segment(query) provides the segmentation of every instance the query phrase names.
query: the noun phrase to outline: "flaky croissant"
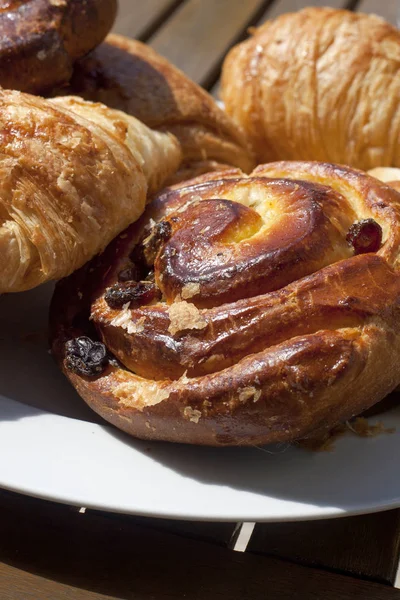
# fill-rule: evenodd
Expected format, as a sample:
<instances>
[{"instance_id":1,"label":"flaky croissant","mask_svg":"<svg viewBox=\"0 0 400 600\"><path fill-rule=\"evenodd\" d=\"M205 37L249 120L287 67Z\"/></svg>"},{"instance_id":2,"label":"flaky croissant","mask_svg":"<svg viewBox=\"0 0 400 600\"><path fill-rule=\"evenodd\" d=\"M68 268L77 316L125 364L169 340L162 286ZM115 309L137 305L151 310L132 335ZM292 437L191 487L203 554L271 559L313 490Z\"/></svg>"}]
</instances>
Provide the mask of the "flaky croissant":
<instances>
[{"instance_id":1,"label":"flaky croissant","mask_svg":"<svg viewBox=\"0 0 400 600\"><path fill-rule=\"evenodd\" d=\"M248 177L238 170L208 174L161 194L149 205L143 217L112 242L101 256L58 284L51 308L53 352L67 377L90 406L112 424L140 438L213 445L259 444L295 440L329 428L375 404L400 383L400 193L359 171L326 163L277 162L259 167Z\"/></svg>"},{"instance_id":2,"label":"flaky croissant","mask_svg":"<svg viewBox=\"0 0 400 600\"><path fill-rule=\"evenodd\" d=\"M227 111L248 134L259 162L274 160L316 160L336 162L367 170L379 166L400 166L400 32L382 19L375 16L327 8L307 8L296 13L285 14L272 21L268 21L255 31L251 38L233 48L224 62L221 92Z\"/></svg>"},{"instance_id":3,"label":"flaky croissant","mask_svg":"<svg viewBox=\"0 0 400 600\"><path fill-rule=\"evenodd\" d=\"M48 280L68 275L104 248L117 234L141 215L149 192L153 192L178 168L181 158L179 145L172 135L152 131L134 118L99 104L88 103L78 98L66 97L49 101L19 92L0 90L0 293L26 290Z\"/></svg>"},{"instance_id":4,"label":"flaky croissant","mask_svg":"<svg viewBox=\"0 0 400 600\"><path fill-rule=\"evenodd\" d=\"M148 46L138 41L114 34L107 36L106 41L84 59L76 63L70 85L64 93L72 93L93 101L98 101L134 116L153 129L172 132L181 144L183 160L179 173L175 175L174 180L183 180L203 172L234 166L249 171L255 164L244 136L225 113L218 106L209 94L192 81L182 72Z\"/></svg>"}]
</instances>

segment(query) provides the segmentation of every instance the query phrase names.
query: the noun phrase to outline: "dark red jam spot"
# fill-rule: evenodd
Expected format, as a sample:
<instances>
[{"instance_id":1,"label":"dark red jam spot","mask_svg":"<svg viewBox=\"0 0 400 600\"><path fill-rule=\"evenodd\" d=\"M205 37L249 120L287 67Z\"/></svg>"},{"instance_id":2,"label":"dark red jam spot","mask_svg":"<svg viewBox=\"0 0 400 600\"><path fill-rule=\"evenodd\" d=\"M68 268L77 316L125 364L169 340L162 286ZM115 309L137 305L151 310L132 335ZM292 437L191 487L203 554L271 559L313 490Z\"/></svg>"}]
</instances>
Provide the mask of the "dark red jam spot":
<instances>
[{"instance_id":1,"label":"dark red jam spot","mask_svg":"<svg viewBox=\"0 0 400 600\"><path fill-rule=\"evenodd\" d=\"M103 343L94 341L86 336L82 336L68 341L65 346L65 364L66 368L76 374L91 377L99 375L104 371L108 363L107 350Z\"/></svg>"},{"instance_id":2,"label":"dark red jam spot","mask_svg":"<svg viewBox=\"0 0 400 600\"><path fill-rule=\"evenodd\" d=\"M113 309L122 308L125 304L129 303L130 308L134 308L139 306L148 304L155 299L161 299L161 292L153 282L149 281L143 281L141 282L129 282L116 284L107 290L104 297L108 305Z\"/></svg>"},{"instance_id":3,"label":"dark red jam spot","mask_svg":"<svg viewBox=\"0 0 400 600\"><path fill-rule=\"evenodd\" d=\"M373 219L367 219L354 223L350 228L346 237L346 241L353 246L355 254L369 253L378 251L380 249L382 241L382 227Z\"/></svg>"}]
</instances>

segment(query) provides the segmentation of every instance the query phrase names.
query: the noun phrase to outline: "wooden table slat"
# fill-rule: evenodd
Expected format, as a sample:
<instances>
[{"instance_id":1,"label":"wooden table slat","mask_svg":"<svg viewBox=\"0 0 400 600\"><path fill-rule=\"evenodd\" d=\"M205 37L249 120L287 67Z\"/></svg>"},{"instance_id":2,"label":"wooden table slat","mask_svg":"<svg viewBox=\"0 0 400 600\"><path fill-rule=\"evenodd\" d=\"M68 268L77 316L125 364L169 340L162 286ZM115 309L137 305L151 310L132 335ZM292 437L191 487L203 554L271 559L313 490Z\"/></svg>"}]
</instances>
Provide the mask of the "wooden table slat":
<instances>
[{"instance_id":1,"label":"wooden table slat","mask_svg":"<svg viewBox=\"0 0 400 600\"><path fill-rule=\"evenodd\" d=\"M245 34L247 27L255 22L263 11L266 5L266 0L248 0L244 2L233 2L229 0L187 0L158 31L155 35L149 39L149 44L156 50L180 68L195 81L205 87L209 87L214 83L219 71L221 62L228 49L232 45Z\"/></svg>"},{"instance_id":2,"label":"wooden table slat","mask_svg":"<svg viewBox=\"0 0 400 600\"><path fill-rule=\"evenodd\" d=\"M399 560L400 544L400 509L386 512L361 516L311 522L270 524L257 524L247 549L251 552L263 553L268 555L291 560L302 564L330 569L393 585L395 580Z\"/></svg>"},{"instance_id":3,"label":"wooden table slat","mask_svg":"<svg viewBox=\"0 0 400 600\"><path fill-rule=\"evenodd\" d=\"M2 600L113 600L112 597L87 590L83 590L76 587L54 581L4 564L0 564L0 596Z\"/></svg>"},{"instance_id":4,"label":"wooden table slat","mask_svg":"<svg viewBox=\"0 0 400 600\"><path fill-rule=\"evenodd\" d=\"M397 0L386 0L382 1L378 0L362 0L357 6L357 12L373 13L378 15L384 18L388 21L394 25L398 27L400 26L400 2Z\"/></svg>"},{"instance_id":5,"label":"wooden table slat","mask_svg":"<svg viewBox=\"0 0 400 600\"><path fill-rule=\"evenodd\" d=\"M164 531L222 546L227 547L231 540L237 524L233 522L204 522L142 517L131 515L123 515L116 513L107 513L103 511L86 509L86 515L98 516L118 523L122 519L125 524L140 525L160 531ZM76 514L81 508L54 502L46 501L36 498L0 489L0 505L5 510L18 510L22 513L34 511L38 517L45 519L50 512L55 519L64 520L69 513Z\"/></svg>"},{"instance_id":6,"label":"wooden table slat","mask_svg":"<svg viewBox=\"0 0 400 600\"><path fill-rule=\"evenodd\" d=\"M116 21L113 28L114 32L145 41L179 5L184 0L119 0L119 9Z\"/></svg>"},{"instance_id":7,"label":"wooden table slat","mask_svg":"<svg viewBox=\"0 0 400 600\"><path fill-rule=\"evenodd\" d=\"M222 547L227 547L231 540L236 527L236 523L222 522L210 522L190 521L128 516L124 516L123 518L132 522L132 524L139 525L151 528L161 532L165 532L218 545ZM117 521L122 519L121 515L109 513L106 517ZM105 514L98 511L89 511L88 514L95 513L103 515Z\"/></svg>"},{"instance_id":8,"label":"wooden table slat","mask_svg":"<svg viewBox=\"0 0 400 600\"><path fill-rule=\"evenodd\" d=\"M263 600L267 597L282 600L400 600L400 591L378 584L317 570L268 557L236 552L210 544L137 525L123 518L112 519L100 514L81 514L64 508L61 515L58 506L25 498L23 511L20 504L0 501L0 538L8 542L0 544L0 599L5 600L70 600L105 600L105 596L122 600L180 600L184 598L188 600ZM45 513L39 505L47 505Z\"/></svg>"}]
</instances>

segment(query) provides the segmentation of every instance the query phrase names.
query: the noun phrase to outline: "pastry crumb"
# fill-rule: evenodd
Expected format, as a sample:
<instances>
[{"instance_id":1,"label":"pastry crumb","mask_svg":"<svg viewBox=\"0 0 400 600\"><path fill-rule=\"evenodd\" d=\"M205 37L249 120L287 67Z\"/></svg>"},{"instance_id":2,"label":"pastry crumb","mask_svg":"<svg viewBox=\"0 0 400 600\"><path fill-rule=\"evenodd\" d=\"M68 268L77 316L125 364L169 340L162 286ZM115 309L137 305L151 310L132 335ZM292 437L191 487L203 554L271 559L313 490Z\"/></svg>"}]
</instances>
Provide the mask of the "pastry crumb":
<instances>
[{"instance_id":1,"label":"pastry crumb","mask_svg":"<svg viewBox=\"0 0 400 600\"><path fill-rule=\"evenodd\" d=\"M156 405L167 399L170 395L168 391L160 386L157 382L142 382L138 380L136 381L123 381L115 388L114 393L121 405L136 409L141 411L143 408ZM150 428L153 430L150 424Z\"/></svg>"},{"instance_id":2,"label":"pastry crumb","mask_svg":"<svg viewBox=\"0 0 400 600\"><path fill-rule=\"evenodd\" d=\"M259 390L252 386L248 386L238 390L239 392L239 401L243 403L250 399L253 399L254 403L258 401L261 395L261 390Z\"/></svg>"},{"instance_id":3,"label":"pastry crumb","mask_svg":"<svg viewBox=\"0 0 400 600\"><path fill-rule=\"evenodd\" d=\"M142 332L144 329L144 324L147 317L144 316L135 321L132 320L131 312L129 308L129 302L123 305L122 309L118 315L111 320L110 324L116 327L120 327L126 330L128 334L133 334Z\"/></svg>"},{"instance_id":4,"label":"pastry crumb","mask_svg":"<svg viewBox=\"0 0 400 600\"><path fill-rule=\"evenodd\" d=\"M185 301L178 301L169 306L169 312L170 324L167 330L173 335L181 331L188 329L202 329L207 326L207 322L197 307Z\"/></svg>"},{"instance_id":5,"label":"pastry crumb","mask_svg":"<svg viewBox=\"0 0 400 600\"><path fill-rule=\"evenodd\" d=\"M358 417L351 422L347 420L346 424L347 428L357 435L361 437L374 437L383 433L394 433L396 428L386 428L382 422L379 422L374 425L369 423L367 419L363 417Z\"/></svg>"},{"instance_id":6,"label":"pastry crumb","mask_svg":"<svg viewBox=\"0 0 400 600\"><path fill-rule=\"evenodd\" d=\"M191 298L196 295L200 293L200 283L190 282L186 284L182 287L181 294L181 298L185 300Z\"/></svg>"},{"instance_id":7,"label":"pastry crumb","mask_svg":"<svg viewBox=\"0 0 400 600\"><path fill-rule=\"evenodd\" d=\"M190 406L186 406L183 412L185 418L188 418L191 422L198 423L200 418L201 418L202 414L199 410L195 409L194 409Z\"/></svg>"},{"instance_id":8,"label":"pastry crumb","mask_svg":"<svg viewBox=\"0 0 400 600\"><path fill-rule=\"evenodd\" d=\"M375 437L382 434L391 434L395 432L395 428L386 428L382 422L379 422L375 424L370 424L366 418L362 417L357 417L351 421L347 421L335 427L327 433L323 435L308 438L303 440L299 440L298 445L306 450L329 452L335 449L334 445L337 439L341 437L350 430L351 432L359 437Z\"/></svg>"},{"instance_id":9,"label":"pastry crumb","mask_svg":"<svg viewBox=\"0 0 400 600\"><path fill-rule=\"evenodd\" d=\"M184 384L185 384L189 383L190 379L187 376L187 369L179 379L179 383Z\"/></svg>"}]
</instances>

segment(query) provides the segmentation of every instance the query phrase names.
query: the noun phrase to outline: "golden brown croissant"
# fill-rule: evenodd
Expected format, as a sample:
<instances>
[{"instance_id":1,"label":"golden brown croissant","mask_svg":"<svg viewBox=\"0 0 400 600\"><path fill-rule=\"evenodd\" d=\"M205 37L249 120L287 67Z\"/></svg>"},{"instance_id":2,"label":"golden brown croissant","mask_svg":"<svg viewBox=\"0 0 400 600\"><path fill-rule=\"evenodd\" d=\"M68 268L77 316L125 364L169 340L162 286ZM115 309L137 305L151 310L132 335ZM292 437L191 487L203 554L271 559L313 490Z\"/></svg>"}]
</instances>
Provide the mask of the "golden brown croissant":
<instances>
[{"instance_id":1,"label":"golden brown croissant","mask_svg":"<svg viewBox=\"0 0 400 600\"><path fill-rule=\"evenodd\" d=\"M112 242L102 255L58 285L50 312L54 353L67 377L89 405L109 422L140 438L213 445L256 444L294 440L334 426L378 402L400 382L400 262L400 193L359 171L326 163L277 162L259 167L248 177L238 170L206 174L180 187L164 191L148 207L141 219Z\"/></svg>"},{"instance_id":2,"label":"golden brown croissant","mask_svg":"<svg viewBox=\"0 0 400 600\"><path fill-rule=\"evenodd\" d=\"M101 42L111 28L115 18L117 7L117 0L8 0L0 5L0 85L5 88L15 89L27 92L36 92L50 89L56 85L67 83L71 77L73 62L86 54Z\"/></svg>"},{"instance_id":3,"label":"golden brown croissant","mask_svg":"<svg viewBox=\"0 0 400 600\"><path fill-rule=\"evenodd\" d=\"M65 92L79 95L89 100L98 101L134 116L153 129L171 132L176 136L182 146L183 162L180 173L175 176L176 180L187 178L206 171L220 169L226 166L236 166L248 172L255 165L243 135L230 119L217 105L209 94L192 81L183 73L145 44L119 35L109 35L104 43L84 59L76 63L72 80Z\"/></svg>"},{"instance_id":4,"label":"golden brown croissant","mask_svg":"<svg viewBox=\"0 0 400 600\"><path fill-rule=\"evenodd\" d=\"M144 209L148 192L154 192L177 167L181 159L178 143L171 135L152 131L134 118L99 104L88 103L78 98L66 97L49 101L20 92L0 90L0 293L29 289L45 281L67 275L82 265L100 251L122 230L140 216Z\"/></svg>"},{"instance_id":5,"label":"golden brown croissant","mask_svg":"<svg viewBox=\"0 0 400 600\"><path fill-rule=\"evenodd\" d=\"M247 133L253 145L259 162L274 160L320 160L346 164L366 170L378 166L400 166L400 32L382 19L375 16L327 8L307 8L296 13L286 14L264 24L246 41L234 47L228 55L223 66L222 95L228 113Z\"/></svg>"}]
</instances>

